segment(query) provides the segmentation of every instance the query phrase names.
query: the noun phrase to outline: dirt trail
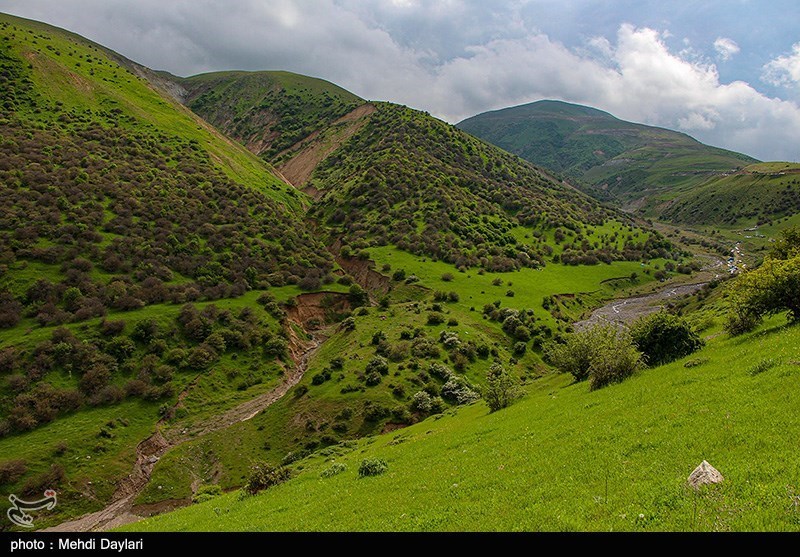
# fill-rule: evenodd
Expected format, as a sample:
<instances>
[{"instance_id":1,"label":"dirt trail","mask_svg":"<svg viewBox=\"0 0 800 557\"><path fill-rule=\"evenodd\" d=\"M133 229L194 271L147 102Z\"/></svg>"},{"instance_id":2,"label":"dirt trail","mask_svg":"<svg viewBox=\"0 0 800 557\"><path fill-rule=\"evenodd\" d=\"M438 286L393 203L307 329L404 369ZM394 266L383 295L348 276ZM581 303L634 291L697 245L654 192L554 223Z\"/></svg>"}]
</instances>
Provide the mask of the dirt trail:
<instances>
[{"instance_id":1,"label":"dirt trail","mask_svg":"<svg viewBox=\"0 0 800 557\"><path fill-rule=\"evenodd\" d=\"M669 300L693 293L701 289L707 282L678 285L668 285L656 292L650 294L615 300L595 310L588 319L577 322L573 325L574 329L579 331L600 323L610 323L620 325L628 325L638 318L661 310Z\"/></svg>"},{"instance_id":2,"label":"dirt trail","mask_svg":"<svg viewBox=\"0 0 800 557\"><path fill-rule=\"evenodd\" d=\"M132 511L135 500L148 484L156 464L167 451L185 442L251 419L285 395L303 376L311 359L327 337L319 333L311 337L311 341L301 341L288 325L290 337L290 351L294 364L281 383L271 390L211 418L180 431L168 431L166 438L162 431L163 421L158 423L156 432L138 444L136 451L136 460L131 473L120 481L110 503L103 509L43 530L43 531L68 532L104 531L142 519Z\"/></svg>"}]
</instances>

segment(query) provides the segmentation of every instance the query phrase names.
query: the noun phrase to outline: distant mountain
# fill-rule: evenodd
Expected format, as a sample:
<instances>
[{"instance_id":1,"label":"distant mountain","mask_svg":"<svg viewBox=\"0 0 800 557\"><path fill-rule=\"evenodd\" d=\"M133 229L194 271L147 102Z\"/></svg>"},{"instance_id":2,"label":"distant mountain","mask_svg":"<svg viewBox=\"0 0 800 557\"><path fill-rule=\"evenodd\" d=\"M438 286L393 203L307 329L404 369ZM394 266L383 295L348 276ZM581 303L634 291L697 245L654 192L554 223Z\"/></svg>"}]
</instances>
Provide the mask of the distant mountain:
<instances>
[{"instance_id":1,"label":"distant mountain","mask_svg":"<svg viewBox=\"0 0 800 557\"><path fill-rule=\"evenodd\" d=\"M659 197L672 196L677 191L689 189L715 175L734 171L758 161L749 156L705 145L685 134L666 129L628 122L596 109L559 101L545 100L523 105L484 113L462 121L457 126L462 129L538 165L569 178L596 196L607 196L634 207L643 207Z\"/></svg>"}]
</instances>

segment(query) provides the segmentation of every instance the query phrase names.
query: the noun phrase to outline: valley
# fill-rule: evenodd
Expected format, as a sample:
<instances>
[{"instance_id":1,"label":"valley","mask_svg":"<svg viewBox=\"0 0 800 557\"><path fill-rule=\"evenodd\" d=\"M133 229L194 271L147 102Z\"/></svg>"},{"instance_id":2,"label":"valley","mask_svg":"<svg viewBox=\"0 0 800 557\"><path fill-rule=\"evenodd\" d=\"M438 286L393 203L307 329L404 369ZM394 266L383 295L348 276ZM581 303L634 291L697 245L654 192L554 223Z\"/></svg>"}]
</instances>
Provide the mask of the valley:
<instances>
[{"instance_id":1,"label":"valley","mask_svg":"<svg viewBox=\"0 0 800 557\"><path fill-rule=\"evenodd\" d=\"M358 96L329 81L284 71L223 71L183 77L149 69L71 32L0 13L0 361L0 490L33 499L49 488L58 492L58 507L33 517L42 531L446 531L459 530L636 531L797 530L800 519L788 504L800 489L790 433L800 429L793 407L799 389L798 314L800 223L795 163L766 162L701 144L685 134L623 121L591 108L551 100L479 115L455 126L408 106ZM726 482L692 491L685 478L705 458L723 473ZM17 531L10 522L0 522L0 531Z\"/></svg>"}]
</instances>

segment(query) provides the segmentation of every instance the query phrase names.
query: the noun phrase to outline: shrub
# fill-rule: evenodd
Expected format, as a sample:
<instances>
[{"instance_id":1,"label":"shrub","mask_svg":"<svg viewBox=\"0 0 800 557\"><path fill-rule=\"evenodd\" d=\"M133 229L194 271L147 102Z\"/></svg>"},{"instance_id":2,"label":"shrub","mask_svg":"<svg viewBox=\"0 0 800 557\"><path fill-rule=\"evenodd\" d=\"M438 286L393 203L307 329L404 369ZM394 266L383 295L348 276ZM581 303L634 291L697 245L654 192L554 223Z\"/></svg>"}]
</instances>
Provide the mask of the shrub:
<instances>
[{"instance_id":1,"label":"shrub","mask_svg":"<svg viewBox=\"0 0 800 557\"><path fill-rule=\"evenodd\" d=\"M365 382L367 386L375 386L379 384L382 380L381 374L376 371L366 373L365 378Z\"/></svg>"},{"instance_id":2,"label":"shrub","mask_svg":"<svg viewBox=\"0 0 800 557\"><path fill-rule=\"evenodd\" d=\"M369 294L362 288L357 284L352 284L349 289L349 300L352 307L357 307L365 305L369 303Z\"/></svg>"},{"instance_id":3,"label":"shrub","mask_svg":"<svg viewBox=\"0 0 800 557\"><path fill-rule=\"evenodd\" d=\"M335 357L330 360L330 364L331 368L335 370L339 370L343 369L344 365L344 359L341 357L336 356L338 357Z\"/></svg>"},{"instance_id":4,"label":"shrub","mask_svg":"<svg viewBox=\"0 0 800 557\"><path fill-rule=\"evenodd\" d=\"M209 346L201 344L192 349L188 356L187 365L188 367L199 370L204 370L211 366L216 361L218 357L217 353Z\"/></svg>"},{"instance_id":5,"label":"shrub","mask_svg":"<svg viewBox=\"0 0 800 557\"><path fill-rule=\"evenodd\" d=\"M513 351L516 356L522 356L526 353L527 349L527 344L524 342L519 341L521 342L516 342L513 347Z\"/></svg>"},{"instance_id":6,"label":"shrub","mask_svg":"<svg viewBox=\"0 0 800 557\"><path fill-rule=\"evenodd\" d=\"M273 336L264 343L263 349L265 356L269 356L281 359L286 357L288 350L288 346L287 341L282 338L277 336Z\"/></svg>"},{"instance_id":7,"label":"shrub","mask_svg":"<svg viewBox=\"0 0 800 557\"><path fill-rule=\"evenodd\" d=\"M773 358L767 358L760 360L756 365L750 366L747 370L747 374L751 376L757 375L775 367L780 364L780 360Z\"/></svg>"},{"instance_id":8,"label":"shrub","mask_svg":"<svg viewBox=\"0 0 800 557\"><path fill-rule=\"evenodd\" d=\"M320 475L323 478L328 478L337 475L346 471L348 467L343 463L335 462L329 467L322 471Z\"/></svg>"},{"instance_id":9,"label":"shrub","mask_svg":"<svg viewBox=\"0 0 800 557\"><path fill-rule=\"evenodd\" d=\"M703 342L685 318L662 311L639 319L631 327L630 333L632 340L637 349L644 354L647 364L651 366L657 366L691 354L703 346Z\"/></svg>"},{"instance_id":10,"label":"shrub","mask_svg":"<svg viewBox=\"0 0 800 557\"><path fill-rule=\"evenodd\" d=\"M100 322L100 331L103 336L115 336L119 334L124 330L126 323L124 320L107 321L105 319Z\"/></svg>"},{"instance_id":11,"label":"shrub","mask_svg":"<svg viewBox=\"0 0 800 557\"><path fill-rule=\"evenodd\" d=\"M733 285L730 296L731 310L734 314L738 313L750 320L767 315L773 315L786 311L791 321L800 321L800 255L796 255L790 259L785 260L767 257L761 266L757 269L744 273L737 278Z\"/></svg>"},{"instance_id":12,"label":"shrub","mask_svg":"<svg viewBox=\"0 0 800 557\"><path fill-rule=\"evenodd\" d=\"M356 328L356 322L354 318L353 317L349 317L344 320L343 320L341 324L342 328L346 331L354 331Z\"/></svg>"},{"instance_id":13,"label":"shrub","mask_svg":"<svg viewBox=\"0 0 800 557\"><path fill-rule=\"evenodd\" d=\"M642 355L633 344L630 334L611 325L600 325L567 336L565 344L551 343L545 350L546 358L561 371L571 373L578 382L590 378L590 389L594 390L611 383L622 381L642 366Z\"/></svg>"},{"instance_id":14,"label":"shrub","mask_svg":"<svg viewBox=\"0 0 800 557\"><path fill-rule=\"evenodd\" d=\"M384 473L388 470L388 464L382 459L371 458L373 459L363 459L358 470L360 478L380 475Z\"/></svg>"},{"instance_id":15,"label":"shrub","mask_svg":"<svg viewBox=\"0 0 800 557\"><path fill-rule=\"evenodd\" d=\"M0 463L0 485L5 485L15 483L27 470L27 465L25 461L20 459L16 459L12 460L8 460Z\"/></svg>"},{"instance_id":16,"label":"shrub","mask_svg":"<svg viewBox=\"0 0 800 557\"><path fill-rule=\"evenodd\" d=\"M446 383L442 386L441 393L442 398L458 405L468 404L478 399L479 395L473 390L469 386L463 379L454 376Z\"/></svg>"},{"instance_id":17,"label":"shrub","mask_svg":"<svg viewBox=\"0 0 800 557\"><path fill-rule=\"evenodd\" d=\"M192 503L201 503L222 495L222 491L221 487L217 484L213 484L209 485L204 485L199 488L192 498Z\"/></svg>"},{"instance_id":18,"label":"shrub","mask_svg":"<svg viewBox=\"0 0 800 557\"><path fill-rule=\"evenodd\" d=\"M448 381L453 376L453 372L448 367L441 363L437 362L432 362L429 366L428 373L432 376L444 381Z\"/></svg>"},{"instance_id":19,"label":"shrub","mask_svg":"<svg viewBox=\"0 0 800 557\"><path fill-rule=\"evenodd\" d=\"M413 410L426 414L430 413L432 408L432 397L427 392L423 391L418 391L412 398L411 406Z\"/></svg>"},{"instance_id":20,"label":"shrub","mask_svg":"<svg viewBox=\"0 0 800 557\"><path fill-rule=\"evenodd\" d=\"M382 331L377 331L372 335L371 344L374 345L378 345L381 341L385 341L387 339L386 334Z\"/></svg>"},{"instance_id":21,"label":"shrub","mask_svg":"<svg viewBox=\"0 0 800 557\"><path fill-rule=\"evenodd\" d=\"M367 373L376 372L381 374L379 375L387 375L389 371L389 367L388 363L386 359L380 356L373 356L368 363L365 370Z\"/></svg>"},{"instance_id":22,"label":"shrub","mask_svg":"<svg viewBox=\"0 0 800 557\"><path fill-rule=\"evenodd\" d=\"M243 488L247 494L254 495L265 489L275 486L288 480L291 476L291 471L283 466L275 467L270 464L265 462L261 462L251 467L250 473Z\"/></svg>"},{"instance_id":23,"label":"shrub","mask_svg":"<svg viewBox=\"0 0 800 557\"><path fill-rule=\"evenodd\" d=\"M452 273L447 272L441 275L441 280L446 282L450 282L454 280L454 277Z\"/></svg>"},{"instance_id":24,"label":"shrub","mask_svg":"<svg viewBox=\"0 0 800 557\"><path fill-rule=\"evenodd\" d=\"M331 378L332 372L330 368L326 367L319 373L315 374L312 378L312 385L320 385Z\"/></svg>"},{"instance_id":25,"label":"shrub","mask_svg":"<svg viewBox=\"0 0 800 557\"><path fill-rule=\"evenodd\" d=\"M364 419L369 422L376 422L390 416L390 409L380 404L374 403L367 401L364 405Z\"/></svg>"},{"instance_id":26,"label":"shrub","mask_svg":"<svg viewBox=\"0 0 800 557\"><path fill-rule=\"evenodd\" d=\"M756 312L742 308L731 309L728 315L723 326L725 330L730 336L737 336L752 331L761 323L762 319Z\"/></svg>"},{"instance_id":27,"label":"shrub","mask_svg":"<svg viewBox=\"0 0 800 557\"><path fill-rule=\"evenodd\" d=\"M147 344L158 335L158 323L153 319L145 319L136 323L131 334L131 338L140 342Z\"/></svg>"},{"instance_id":28,"label":"shrub","mask_svg":"<svg viewBox=\"0 0 800 557\"><path fill-rule=\"evenodd\" d=\"M520 396L518 382L502 365L495 363L490 368L486 376L487 384L484 393L484 397L489 407L491 413L507 407Z\"/></svg>"},{"instance_id":29,"label":"shrub","mask_svg":"<svg viewBox=\"0 0 800 557\"><path fill-rule=\"evenodd\" d=\"M446 318L442 313L438 312L432 312L428 314L427 323L429 325L439 325L446 322Z\"/></svg>"}]
</instances>

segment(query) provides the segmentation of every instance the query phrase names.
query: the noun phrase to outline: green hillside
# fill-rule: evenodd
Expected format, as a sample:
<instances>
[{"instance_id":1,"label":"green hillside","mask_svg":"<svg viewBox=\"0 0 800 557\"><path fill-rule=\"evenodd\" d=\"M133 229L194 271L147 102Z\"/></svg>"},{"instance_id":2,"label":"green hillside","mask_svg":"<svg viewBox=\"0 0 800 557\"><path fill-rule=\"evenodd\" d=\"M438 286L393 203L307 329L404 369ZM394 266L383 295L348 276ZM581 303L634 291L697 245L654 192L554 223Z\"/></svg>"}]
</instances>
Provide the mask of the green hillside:
<instances>
[{"instance_id":1,"label":"green hillside","mask_svg":"<svg viewBox=\"0 0 800 557\"><path fill-rule=\"evenodd\" d=\"M127 530L229 531L406 530L707 531L751 530L798 531L800 518L796 505L800 467L795 456L795 432L800 426L795 408L800 374L800 329L784 326L782 317L744 338L717 337L702 351L669 365L648 370L622 384L591 392L560 374L533 381L525 398L509 408L489 415L483 402L435 417L401 431L320 452L295 465L295 478L256 496L240 499L235 492L202 504L132 525ZM705 458L724 475L724 483L695 491L686 485L688 475ZM370 458L384 459L389 469L381 476L358 478L359 463ZM333 477L324 477L335 465L343 471Z\"/></svg>"},{"instance_id":2,"label":"green hillside","mask_svg":"<svg viewBox=\"0 0 800 557\"><path fill-rule=\"evenodd\" d=\"M757 161L745 155L705 145L684 134L661 128L626 122L600 110L558 101L539 101L530 104L484 113L460 122L458 127L544 168L574 180L596 195L606 195L625 204L641 205L641 200L676 191L689 190L714 175L733 171Z\"/></svg>"},{"instance_id":3,"label":"green hillside","mask_svg":"<svg viewBox=\"0 0 800 557\"><path fill-rule=\"evenodd\" d=\"M269 160L316 132L323 130L337 120L365 102L355 95L329 82L287 72L277 71L273 72L219 72L199 75L177 81L185 90L183 100L188 107L216 127L245 144L253 151Z\"/></svg>"},{"instance_id":4,"label":"green hillside","mask_svg":"<svg viewBox=\"0 0 800 557\"><path fill-rule=\"evenodd\" d=\"M32 496L45 484L59 489L59 512L69 515L99 507L113 495L116 480L129 474L136 446L163 419L171 418L179 394L203 393L207 400L176 412L205 416L268 391L281 380L291 347L280 321L254 301L269 289L279 302L301 292L295 284L309 276L317 282L333 270L333 259L302 223L307 198L275 176L264 162L155 89L92 42L45 25L3 15L0 19L0 93L2 140L0 144L0 340L0 452L3 456L3 490Z\"/></svg>"},{"instance_id":5,"label":"green hillside","mask_svg":"<svg viewBox=\"0 0 800 557\"><path fill-rule=\"evenodd\" d=\"M772 162L750 165L739 171L712 178L690 191L679 194L660 205L660 211L663 218L676 222L689 224L750 226L767 224L785 217L790 217L800 212L800 164Z\"/></svg>"},{"instance_id":6,"label":"green hillside","mask_svg":"<svg viewBox=\"0 0 800 557\"><path fill-rule=\"evenodd\" d=\"M669 257L680 257L662 237L512 157L422 113L389 104L367 104L332 85L291 74L217 74L176 82L66 31L4 15L0 19L0 100L3 106L0 171L3 205L0 229L0 480L2 490L32 496L47 486L59 490L59 508L36 524L40 528L99 509L81 528L101 528L115 517L101 515L109 502L130 513L185 502L205 482L239 488L252 460L261 459L277 464L296 455L415 422L474 395L493 361L504 361L518 378L542 374L541 342L568 329L570 318L619 289L652 281ZM252 119L269 112L283 122L270 145L293 145L284 153L255 155L188 111L171 96L181 84L195 84L206 108L231 107L237 90L244 94L234 119L248 130L261 130ZM314 195L305 196L276 175L284 171ZM415 408L414 396L425 391L432 408ZM573 295L569 307L550 296ZM419 228L403 228L407 217ZM267 112L248 110L255 102Z\"/></svg>"}]
</instances>

